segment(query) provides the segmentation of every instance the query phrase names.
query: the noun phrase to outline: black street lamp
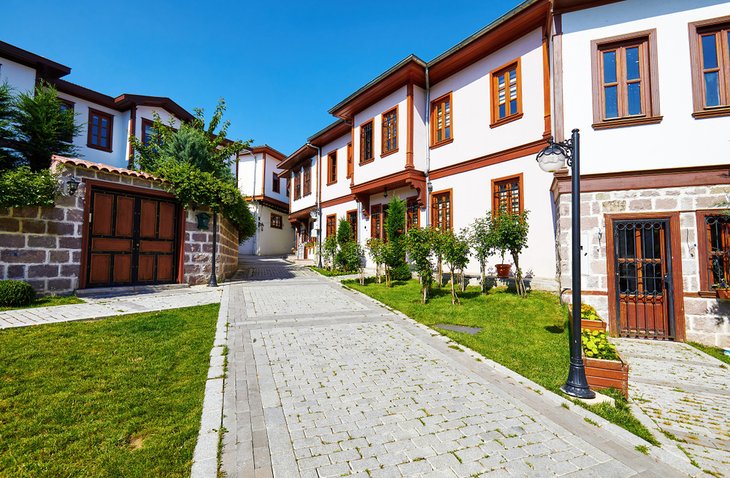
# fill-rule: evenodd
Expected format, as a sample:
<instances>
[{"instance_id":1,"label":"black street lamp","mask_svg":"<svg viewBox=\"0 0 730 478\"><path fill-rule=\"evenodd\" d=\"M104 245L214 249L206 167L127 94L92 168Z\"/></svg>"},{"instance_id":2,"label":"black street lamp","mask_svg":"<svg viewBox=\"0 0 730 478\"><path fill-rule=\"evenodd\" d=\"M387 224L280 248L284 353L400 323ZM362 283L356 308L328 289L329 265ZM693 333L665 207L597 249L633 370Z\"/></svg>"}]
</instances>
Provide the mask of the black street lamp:
<instances>
[{"instance_id":1,"label":"black street lamp","mask_svg":"<svg viewBox=\"0 0 730 478\"><path fill-rule=\"evenodd\" d=\"M553 173L564 168L566 164L572 171L572 186L571 190L572 208L572 244L572 318L570 322L570 366L567 381L560 389L569 396L585 399L595 398L595 393L590 389L586 378L584 364L582 358L581 329L581 270L580 263L581 257L580 234L580 137L578 129L573 129L571 139L555 143L551 137L546 148L539 152L536 159L541 169L547 172Z\"/></svg>"}]
</instances>

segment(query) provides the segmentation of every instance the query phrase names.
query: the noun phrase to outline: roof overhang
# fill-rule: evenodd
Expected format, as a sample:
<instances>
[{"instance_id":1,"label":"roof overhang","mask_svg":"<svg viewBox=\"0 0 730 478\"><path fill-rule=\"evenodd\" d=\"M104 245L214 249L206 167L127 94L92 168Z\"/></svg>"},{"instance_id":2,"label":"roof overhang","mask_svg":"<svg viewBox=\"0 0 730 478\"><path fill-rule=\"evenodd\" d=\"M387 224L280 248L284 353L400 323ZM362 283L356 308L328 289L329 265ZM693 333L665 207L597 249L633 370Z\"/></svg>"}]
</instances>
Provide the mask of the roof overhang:
<instances>
[{"instance_id":1,"label":"roof overhang","mask_svg":"<svg viewBox=\"0 0 730 478\"><path fill-rule=\"evenodd\" d=\"M415 55L410 55L362 87L329 110L330 114L343 119L352 119L355 114L390 94L399 88L409 83L413 83L422 87L425 87L425 71L426 63Z\"/></svg>"},{"instance_id":2,"label":"roof overhang","mask_svg":"<svg viewBox=\"0 0 730 478\"><path fill-rule=\"evenodd\" d=\"M284 173L289 171L302 161L311 158L317 151L315 147L308 143L299 148L293 153L278 164L276 168L283 169L282 173L280 173L280 177L284 175Z\"/></svg>"},{"instance_id":3,"label":"roof overhang","mask_svg":"<svg viewBox=\"0 0 730 478\"><path fill-rule=\"evenodd\" d=\"M553 7L553 12L557 14L601 6L606 4L615 3L622 0L551 0Z\"/></svg>"},{"instance_id":4,"label":"roof overhang","mask_svg":"<svg viewBox=\"0 0 730 478\"><path fill-rule=\"evenodd\" d=\"M127 110L134 106L142 106L159 107L171 113L179 119L185 121L192 121L195 117L186 110L169 98L162 97L132 94L125 93L113 99L117 109L123 111Z\"/></svg>"},{"instance_id":5,"label":"roof overhang","mask_svg":"<svg viewBox=\"0 0 730 478\"><path fill-rule=\"evenodd\" d=\"M266 144L262 145L258 145L252 146L248 149L253 153L258 154L264 153L280 161L284 160L286 157L286 155L272 147Z\"/></svg>"},{"instance_id":6,"label":"roof overhang","mask_svg":"<svg viewBox=\"0 0 730 478\"><path fill-rule=\"evenodd\" d=\"M316 210L316 206L312 206L302 210L290 213L288 216L290 222L302 222L311 218L310 213Z\"/></svg>"},{"instance_id":7,"label":"roof overhang","mask_svg":"<svg viewBox=\"0 0 730 478\"><path fill-rule=\"evenodd\" d=\"M318 147L322 147L343 136L350 133L351 129L351 124L341 119L338 120L324 128L308 138L308 142Z\"/></svg>"},{"instance_id":8,"label":"roof overhang","mask_svg":"<svg viewBox=\"0 0 730 478\"><path fill-rule=\"evenodd\" d=\"M27 51L5 42L0 41L0 57L6 58L17 63L33 68L37 71L39 77L47 79L57 79L67 75L71 72L71 68L33 53Z\"/></svg>"},{"instance_id":9,"label":"roof overhang","mask_svg":"<svg viewBox=\"0 0 730 478\"><path fill-rule=\"evenodd\" d=\"M408 169L380 178L356 185L351 186L351 191L356 200L362 204L366 215L368 214L370 197L375 194L384 193L388 190L393 190L404 187L409 187L415 190L417 194L417 200L420 207L426 207L426 178L424 172L412 169Z\"/></svg>"}]
</instances>

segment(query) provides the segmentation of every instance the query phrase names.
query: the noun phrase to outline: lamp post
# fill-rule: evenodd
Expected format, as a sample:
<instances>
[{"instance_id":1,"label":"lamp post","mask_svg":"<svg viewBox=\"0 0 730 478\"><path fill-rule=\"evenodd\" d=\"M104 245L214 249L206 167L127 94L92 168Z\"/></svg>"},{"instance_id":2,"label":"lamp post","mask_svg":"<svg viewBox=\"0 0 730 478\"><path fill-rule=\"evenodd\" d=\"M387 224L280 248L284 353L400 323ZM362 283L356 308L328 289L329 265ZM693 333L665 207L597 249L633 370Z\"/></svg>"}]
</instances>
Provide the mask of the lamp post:
<instances>
[{"instance_id":1,"label":"lamp post","mask_svg":"<svg viewBox=\"0 0 730 478\"><path fill-rule=\"evenodd\" d=\"M536 160L543 171L553 173L567 166L571 168L571 181L572 223L571 227L572 237L571 245L572 249L572 317L570 323L570 366L567 381L560 389L568 395L584 399L595 398L595 393L588 387L582 356L581 331L581 278L580 255L581 250L580 241L580 137L578 129L573 129L571 139L555 143L551 137L548 142L548 146L538 153Z\"/></svg>"}]
</instances>

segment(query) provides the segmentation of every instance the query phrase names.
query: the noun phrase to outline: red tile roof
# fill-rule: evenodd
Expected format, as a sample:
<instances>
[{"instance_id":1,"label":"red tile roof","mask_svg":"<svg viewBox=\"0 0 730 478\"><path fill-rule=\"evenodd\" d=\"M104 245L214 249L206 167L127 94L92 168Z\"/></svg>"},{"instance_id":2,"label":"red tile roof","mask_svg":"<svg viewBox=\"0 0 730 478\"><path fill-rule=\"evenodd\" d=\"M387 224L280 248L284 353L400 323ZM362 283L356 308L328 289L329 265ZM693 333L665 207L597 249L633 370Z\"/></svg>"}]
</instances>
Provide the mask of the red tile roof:
<instances>
[{"instance_id":1,"label":"red tile roof","mask_svg":"<svg viewBox=\"0 0 730 478\"><path fill-rule=\"evenodd\" d=\"M87 169L117 174L142 178L150 180L163 182L162 179L148 173L122 168L115 167L101 163L96 163L75 158L70 158L56 155L52 155L52 162L80 167Z\"/></svg>"}]
</instances>

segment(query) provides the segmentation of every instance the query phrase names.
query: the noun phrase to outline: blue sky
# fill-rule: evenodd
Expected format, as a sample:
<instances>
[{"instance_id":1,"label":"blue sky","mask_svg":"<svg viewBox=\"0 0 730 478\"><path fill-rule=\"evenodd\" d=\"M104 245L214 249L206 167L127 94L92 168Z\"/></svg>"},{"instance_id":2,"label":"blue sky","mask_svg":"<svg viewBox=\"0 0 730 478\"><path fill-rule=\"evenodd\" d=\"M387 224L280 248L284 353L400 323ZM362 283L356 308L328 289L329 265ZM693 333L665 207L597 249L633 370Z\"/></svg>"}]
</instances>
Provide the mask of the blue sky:
<instances>
[{"instance_id":1,"label":"blue sky","mask_svg":"<svg viewBox=\"0 0 730 478\"><path fill-rule=\"evenodd\" d=\"M168 96L187 109L202 107L211 112L220 96L228 103L227 117L232 123L229 138L253 139L255 144L267 143L288 155L309 136L334 120L326 110L412 52L428 61L521 3L517 0L392 1L388 2L324 1L175 1L65 1L3 0L3 26L0 39L73 68L68 80L112 96L127 93Z\"/></svg>"}]
</instances>

